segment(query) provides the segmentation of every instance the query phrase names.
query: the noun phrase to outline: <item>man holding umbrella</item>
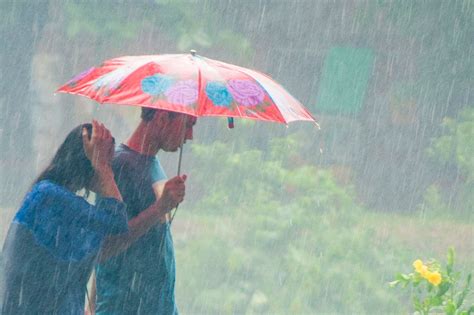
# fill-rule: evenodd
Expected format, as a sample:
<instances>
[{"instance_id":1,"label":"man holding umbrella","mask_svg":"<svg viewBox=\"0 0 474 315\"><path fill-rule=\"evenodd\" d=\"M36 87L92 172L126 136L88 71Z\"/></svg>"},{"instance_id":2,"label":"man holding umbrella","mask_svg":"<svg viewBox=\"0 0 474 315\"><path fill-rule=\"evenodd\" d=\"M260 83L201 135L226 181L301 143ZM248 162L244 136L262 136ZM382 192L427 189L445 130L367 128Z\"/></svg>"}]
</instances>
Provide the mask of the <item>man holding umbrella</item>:
<instances>
[{"instance_id":1,"label":"man holding umbrella","mask_svg":"<svg viewBox=\"0 0 474 315\"><path fill-rule=\"evenodd\" d=\"M178 314L174 296L175 276L175 261L172 237L170 231L169 214L156 218L143 218L147 208L154 207L158 199L168 191L179 195L161 199L182 200L184 196L184 183L187 175L178 176L168 181L156 155L159 150L174 152L187 140L193 140L193 126L197 119L189 115L162 110L142 108L141 121L137 127L126 142L117 147L113 163L113 167L117 183L127 207L129 225L139 222L146 222L151 226L146 234L141 237L120 254L98 265L96 272L97 286L96 314ZM107 256L107 251L127 245L134 236L129 234L126 239L120 237L108 240L104 245L103 255ZM182 190L165 189L167 185L182 185ZM178 204L168 204L168 210L174 208Z\"/></svg>"}]
</instances>

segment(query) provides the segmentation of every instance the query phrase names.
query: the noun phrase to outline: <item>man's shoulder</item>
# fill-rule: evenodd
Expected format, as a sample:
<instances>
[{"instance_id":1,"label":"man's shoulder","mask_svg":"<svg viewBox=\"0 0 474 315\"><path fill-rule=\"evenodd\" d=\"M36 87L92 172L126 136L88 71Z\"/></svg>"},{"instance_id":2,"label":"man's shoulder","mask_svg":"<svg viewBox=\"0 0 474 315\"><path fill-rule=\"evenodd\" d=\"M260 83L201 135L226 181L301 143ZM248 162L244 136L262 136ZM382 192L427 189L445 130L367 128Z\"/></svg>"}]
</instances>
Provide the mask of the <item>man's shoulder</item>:
<instances>
[{"instance_id":1,"label":"man's shoulder","mask_svg":"<svg viewBox=\"0 0 474 315\"><path fill-rule=\"evenodd\" d=\"M115 148L115 151L112 163L113 163L114 167L122 167L123 165L132 164L136 162L139 158L139 156L133 151L129 149L125 146L122 144Z\"/></svg>"},{"instance_id":2,"label":"man's shoulder","mask_svg":"<svg viewBox=\"0 0 474 315\"><path fill-rule=\"evenodd\" d=\"M148 163L152 162L158 159L154 156L146 156L128 147L124 144L119 144L115 149L114 160L123 161L140 161L140 163L144 162Z\"/></svg>"},{"instance_id":3,"label":"man's shoulder","mask_svg":"<svg viewBox=\"0 0 474 315\"><path fill-rule=\"evenodd\" d=\"M115 147L114 159L116 159L122 157L130 157L135 156L134 151L130 149L125 145L124 144L120 144Z\"/></svg>"}]
</instances>

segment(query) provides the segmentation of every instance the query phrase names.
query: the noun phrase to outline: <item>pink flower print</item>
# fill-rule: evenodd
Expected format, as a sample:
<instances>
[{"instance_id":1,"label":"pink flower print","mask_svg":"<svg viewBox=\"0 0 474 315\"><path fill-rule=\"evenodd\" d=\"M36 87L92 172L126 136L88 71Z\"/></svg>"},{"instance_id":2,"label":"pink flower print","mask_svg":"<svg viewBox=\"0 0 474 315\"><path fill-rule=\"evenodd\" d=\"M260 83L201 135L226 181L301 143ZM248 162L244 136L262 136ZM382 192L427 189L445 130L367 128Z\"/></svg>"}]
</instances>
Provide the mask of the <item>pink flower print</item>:
<instances>
[{"instance_id":1,"label":"pink flower print","mask_svg":"<svg viewBox=\"0 0 474 315\"><path fill-rule=\"evenodd\" d=\"M95 67L92 67L88 69L75 76L75 77L66 83L68 85L72 87L75 87L76 83L88 75L94 70L95 70Z\"/></svg>"},{"instance_id":2,"label":"pink flower print","mask_svg":"<svg viewBox=\"0 0 474 315\"><path fill-rule=\"evenodd\" d=\"M198 98L198 87L197 83L193 80L187 80L183 81L180 81L175 84L169 89L165 93L167 98L170 103L175 104L190 105L196 102Z\"/></svg>"},{"instance_id":3,"label":"pink flower print","mask_svg":"<svg viewBox=\"0 0 474 315\"><path fill-rule=\"evenodd\" d=\"M233 97L240 105L247 106L253 106L258 104L262 102L264 98L265 94L264 90L262 89L260 85L256 83L249 80L229 80L227 83L229 90Z\"/></svg>"},{"instance_id":4,"label":"pink flower print","mask_svg":"<svg viewBox=\"0 0 474 315\"><path fill-rule=\"evenodd\" d=\"M108 90L113 90L119 87L120 84L125 77L131 73L134 69L131 67L125 67L127 68L122 68L116 69L104 75L96 80L93 85L96 89L99 89L103 87L110 89Z\"/></svg>"}]
</instances>

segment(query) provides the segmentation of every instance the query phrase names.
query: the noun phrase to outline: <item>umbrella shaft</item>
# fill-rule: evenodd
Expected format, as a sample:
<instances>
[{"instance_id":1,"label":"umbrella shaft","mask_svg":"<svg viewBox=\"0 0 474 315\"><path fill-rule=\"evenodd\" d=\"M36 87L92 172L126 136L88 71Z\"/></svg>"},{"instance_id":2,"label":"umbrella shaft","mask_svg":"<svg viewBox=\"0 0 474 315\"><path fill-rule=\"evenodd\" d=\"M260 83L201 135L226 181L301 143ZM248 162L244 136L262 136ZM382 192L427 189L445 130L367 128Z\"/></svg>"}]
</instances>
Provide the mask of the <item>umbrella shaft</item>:
<instances>
[{"instance_id":1,"label":"umbrella shaft","mask_svg":"<svg viewBox=\"0 0 474 315\"><path fill-rule=\"evenodd\" d=\"M179 158L178 165L177 176L180 176L181 172L181 165L183 150L183 144L181 144L180 147Z\"/></svg>"},{"instance_id":2,"label":"umbrella shaft","mask_svg":"<svg viewBox=\"0 0 474 315\"><path fill-rule=\"evenodd\" d=\"M181 144L180 149L179 155L178 168L177 175L180 176L181 170L182 153L183 151L183 144ZM170 225L171 225L178 209L179 205L180 204L178 204L175 209L175 210L172 215L170 219Z\"/></svg>"}]
</instances>

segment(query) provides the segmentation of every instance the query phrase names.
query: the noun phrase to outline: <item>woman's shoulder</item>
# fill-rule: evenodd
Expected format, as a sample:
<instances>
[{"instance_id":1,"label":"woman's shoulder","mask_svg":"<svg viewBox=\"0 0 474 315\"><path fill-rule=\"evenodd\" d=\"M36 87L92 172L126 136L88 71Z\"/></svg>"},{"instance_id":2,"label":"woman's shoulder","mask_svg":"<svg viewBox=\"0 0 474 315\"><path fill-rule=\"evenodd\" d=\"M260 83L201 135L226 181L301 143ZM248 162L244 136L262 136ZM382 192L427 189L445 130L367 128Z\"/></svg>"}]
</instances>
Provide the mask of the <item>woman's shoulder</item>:
<instances>
[{"instance_id":1,"label":"woman's shoulder","mask_svg":"<svg viewBox=\"0 0 474 315\"><path fill-rule=\"evenodd\" d=\"M73 197L77 196L75 193L69 190L65 187L54 182L50 180L42 180L33 185L33 186L31 190L31 193L35 195L38 194L42 195L59 196L66 196Z\"/></svg>"},{"instance_id":2,"label":"woman's shoulder","mask_svg":"<svg viewBox=\"0 0 474 315\"><path fill-rule=\"evenodd\" d=\"M75 205L88 206L89 204L87 201L65 187L54 182L49 180L41 180L33 185L30 191L25 198L24 203L22 208L26 207L37 206L50 206L57 207L63 205Z\"/></svg>"},{"instance_id":3,"label":"woman's shoulder","mask_svg":"<svg viewBox=\"0 0 474 315\"><path fill-rule=\"evenodd\" d=\"M39 192L58 191L65 192L69 191L66 188L50 180L41 180L33 185L32 190L32 191Z\"/></svg>"}]
</instances>

